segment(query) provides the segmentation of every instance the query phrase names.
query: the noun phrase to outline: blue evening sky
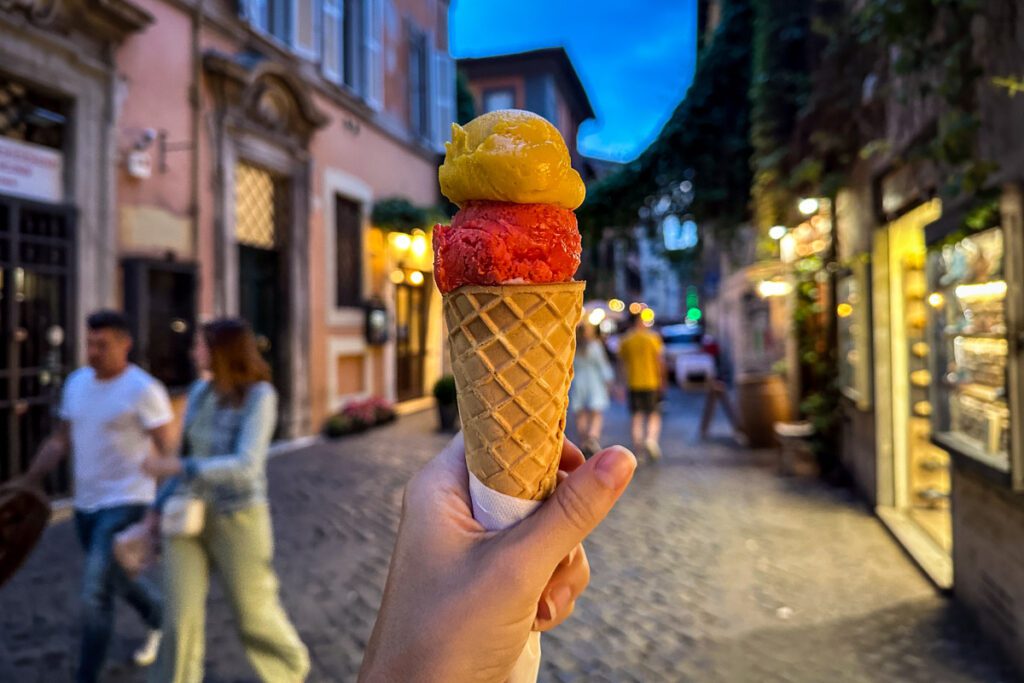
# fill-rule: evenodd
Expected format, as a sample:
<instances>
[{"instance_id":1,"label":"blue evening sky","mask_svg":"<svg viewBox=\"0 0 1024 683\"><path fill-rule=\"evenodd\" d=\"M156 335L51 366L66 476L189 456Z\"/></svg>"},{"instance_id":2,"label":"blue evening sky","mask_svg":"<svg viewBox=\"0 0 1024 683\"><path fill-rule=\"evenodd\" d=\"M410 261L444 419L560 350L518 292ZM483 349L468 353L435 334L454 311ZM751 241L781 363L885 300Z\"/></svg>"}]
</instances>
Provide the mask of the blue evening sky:
<instances>
[{"instance_id":1,"label":"blue evening sky","mask_svg":"<svg viewBox=\"0 0 1024 683\"><path fill-rule=\"evenodd\" d=\"M580 152L591 156L625 162L636 157L655 138L692 81L696 52L696 0L454 0L450 12L450 50L454 57L478 57L564 45L589 96L597 118L581 125L578 142Z\"/></svg>"}]
</instances>

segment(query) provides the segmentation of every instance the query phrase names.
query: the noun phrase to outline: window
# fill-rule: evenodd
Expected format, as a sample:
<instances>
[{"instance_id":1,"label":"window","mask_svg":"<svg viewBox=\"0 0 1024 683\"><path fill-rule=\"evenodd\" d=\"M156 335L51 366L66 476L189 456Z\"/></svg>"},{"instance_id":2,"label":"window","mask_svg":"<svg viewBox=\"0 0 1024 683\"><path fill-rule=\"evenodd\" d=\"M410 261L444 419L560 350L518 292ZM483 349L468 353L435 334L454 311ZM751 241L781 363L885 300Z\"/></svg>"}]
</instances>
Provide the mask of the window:
<instances>
[{"instance_id":1,"label":"window","mask_svg":"<svg viewBox=\"0 0 1024 683\"><path fill-rule=\"evenodd\" d=\"M363 63L363 32L365 3L361 0L345 0L342 18L342 82L355 91L361 93L363 89L362 67Z\"/></svg>"},{"instance_id":2,"label":"window","mask_svg":"<svg viewBox=\"0 0 1024 683\"><path fill-rule=\"evenodd\" d=\"M515 92L510 88L487 90L483 96L483 108L485 113L503 109L508 109L515 108Z\"/></svg>"},{"instance_id":3,"label":"window","mask_svg":"<svg viewBox=\"0 0 1024 683\"><path fill-rule=\"evenodd\" d=\"M361 204L336 194L335 199L335 251L336 307L353 307L362 305L362 229Z\"/></svg>"},{"instance_id":4,"label":"window","mask_svg":"<svg viewBox=\"0 0 1024 683\"><path fill-rule=\"evenodd\" d=\"M408 42L408 74L409 126L413 136L441 151L449 137L450 126L455 117L455 72L454 61L446 52L432 48L434 41L432 34L420 30L411 24L407 24Z\"/></svg>"},{"instance_id":5,"label":"window","mask_svg":"<svg viewBox=\"0 0 1024 683\"><path fill-rule=\"evenodd\" d=\"M384 76L382 57L384 0L323 0L323 50L322 67L327 78L344 85L363 98L375 109L383 106Z\"/></svg>"},{"instance_id":6,"label":"window","mask_svg":"<svg viewBox=\"0 0 1024 683\"><path fill-rule=\"evenodd\" d=\"M242 6L246 17L254 27L271 35L288 45L293 43L291 34L293 9L292 0L244 0Z\"/></svg>"},{"instance_id":7,"label":"window","mask_svg":"<svg viewBox=\"0 0 1024 683\"><path fill-rule=\"evenodd\" d=\"M418 30L410 25L409 30L408 52L409 120L410 130L413 135L421 139L425 139L431 137L430 126L430 64L428 38L426 33Z\"/></svg>"}]
</instances>

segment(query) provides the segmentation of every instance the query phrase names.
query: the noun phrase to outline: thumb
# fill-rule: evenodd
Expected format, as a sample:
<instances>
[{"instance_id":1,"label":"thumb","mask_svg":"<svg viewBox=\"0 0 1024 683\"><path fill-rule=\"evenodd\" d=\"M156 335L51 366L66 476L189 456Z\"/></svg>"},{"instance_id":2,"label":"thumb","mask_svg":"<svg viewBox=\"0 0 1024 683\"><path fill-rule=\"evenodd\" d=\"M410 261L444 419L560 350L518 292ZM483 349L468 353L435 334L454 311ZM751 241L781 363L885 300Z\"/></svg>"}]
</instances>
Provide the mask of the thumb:
<instances>
[{"instance_id":1,"label":"thumb","mask_svg":"<svg viewBox=\"0 0 1024 683\"><path fill-rule=\"evenodd\" d=\"M533 565L542 576L537 578L546 581L550 576L552 569L606 517L632 478L637 463L633 453L620 446L613 446L602 451L574 471L557 486L553 495L545 501L535 513L518 524L510 533L510 545L518 552L537 560Z\"/></svg>"}]
</instances>

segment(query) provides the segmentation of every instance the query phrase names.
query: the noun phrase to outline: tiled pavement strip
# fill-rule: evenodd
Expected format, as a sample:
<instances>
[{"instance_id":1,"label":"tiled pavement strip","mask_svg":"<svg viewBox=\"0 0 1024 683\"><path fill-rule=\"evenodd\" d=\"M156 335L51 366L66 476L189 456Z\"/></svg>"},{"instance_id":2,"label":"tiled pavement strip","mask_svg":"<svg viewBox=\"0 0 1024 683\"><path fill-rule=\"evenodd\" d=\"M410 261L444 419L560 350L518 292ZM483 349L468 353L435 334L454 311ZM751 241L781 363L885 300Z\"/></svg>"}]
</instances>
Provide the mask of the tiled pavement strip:
<instances>
[{"instance_id":1,"label":"tiled pavement strip","mask_svg":"<svg viewBox=\"0 0 1024 683\"><path fill-rule=\"evenodd\" d=\"M541 681L733 681L806 683L1012 681L1014 676L978 634L970 619L932 589L865 507L849 493L806 479L776 477L768 466L769 454L736 449L723 438L704 445L693 443L700 398L676 394L667 421L663 463L642 466L624 499L587 545L593 572L592 585L565 626L545 638ZM447 439L433 432L432 412L402 418L397 424L334 443L320 444L272 460L270 474L279 570L285 602L313 656L312 681L353 681L379 600L396 525L402 485ZM70 680L77 639L77 584L82 557L69 522L53 525L26 567L0 591L0 682L41 683ZM224 594L214 585L208 617L207 682L255 681L238 642ZM126 662L143 633L138 620L121 602L107 680L117 683L145 680L145 674ZM625 438L627 417L616 407L609 416L608 441Z\"/></svg>"}]
</instances>

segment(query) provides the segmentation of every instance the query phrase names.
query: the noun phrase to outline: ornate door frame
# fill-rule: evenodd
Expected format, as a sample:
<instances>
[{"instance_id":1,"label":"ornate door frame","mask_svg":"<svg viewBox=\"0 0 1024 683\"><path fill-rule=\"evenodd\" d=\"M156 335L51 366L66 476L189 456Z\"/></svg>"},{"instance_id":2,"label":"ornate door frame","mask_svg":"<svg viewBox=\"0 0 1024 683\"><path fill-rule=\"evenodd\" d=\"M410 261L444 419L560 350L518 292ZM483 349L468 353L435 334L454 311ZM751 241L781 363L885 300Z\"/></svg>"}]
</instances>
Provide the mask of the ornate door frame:
<instances>
[{"instance_id":1,"label":"ornate door frame","mask_svg":"<svg viewBox=\"0 0 1024 683\"><path fill-rule=\"evenodd\" d=\"M285 398L280 417L283 437L293 437L311 432L309 392L310 314L309 219L312 182L312 162L308 148L311 135L329 121L315 106L305 85L284 67L269 60L254 61L250 55L229 56L213 51L204 54L204 68L215 97L213 120L214 194L214 309L215 315L237 315L239 308L239 270L235 236L235 168L238 163L250 163L287 180L291 211L284 239L283 254L288 281L287 334L290 361L288 386L280 387Z\"/></svg>"}]
</instances>

